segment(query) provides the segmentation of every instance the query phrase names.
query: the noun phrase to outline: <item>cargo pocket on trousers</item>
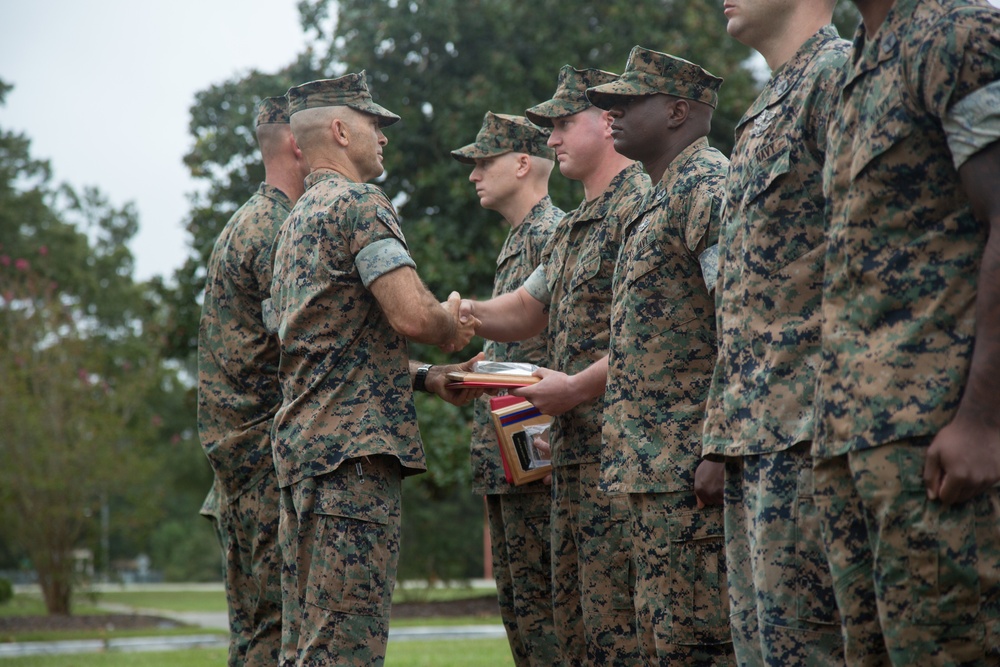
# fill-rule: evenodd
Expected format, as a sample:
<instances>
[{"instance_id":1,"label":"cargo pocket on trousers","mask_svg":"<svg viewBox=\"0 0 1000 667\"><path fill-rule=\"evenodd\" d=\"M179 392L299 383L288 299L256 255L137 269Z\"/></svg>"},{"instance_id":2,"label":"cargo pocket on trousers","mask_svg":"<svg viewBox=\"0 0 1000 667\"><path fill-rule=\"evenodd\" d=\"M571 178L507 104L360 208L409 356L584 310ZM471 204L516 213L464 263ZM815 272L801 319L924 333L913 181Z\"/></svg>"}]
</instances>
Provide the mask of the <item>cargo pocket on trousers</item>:
<instances>
[{"instance_id":1,"label":"cargo pocket on trousers","mask_svg":"<svg viewBox=\"0 0 1000 667\"><path fill-rule=\"evenodd\" d=\"M696 645L727 643L731 641L729 622L729 606L726 582L725 543L722 507L711 507L693 512L679 513L668 518L670 538L672 590L677 594L671 606L672 616L671 628L672 642L677 644Z\"/></svg>"},{"instance_id":2,"label":"cargo pocket on trousers","mask_svg":"<svg viewBox=\"0 0 1000 667\"><path fill-rule=\"evenodd\" d=\"M392 561L390 545L395 531L389 524L388 513L383 505L370 496L341 491L324 493L316 499L315 508L316 533L304 602L327 610L351 614L379 616L388 614L391 597L389 570Z\"/></svg>"},{"instance_id":3,"label":"cargo pocket on trousers","mask_svg":"<svg viewBox=\"0 0 1000 667\"><path fill-rule=\"evenodd\" d=\"M798 470L795 525L796 534L795 545L797 561L796 568L796 617L801 620L821 624L839 624L839 618L830 570L821 538L820 520L814 498L813 470L807 467Z\"/></svg>"},{"instance_id":4,"label":"cargo pocket on trousers","mask_svg":"<svg viewBox=\"0 0 1000 667\"><path fill-rule=\"evenodd\" d=\"M613 494L610 501L610 514L613 524L612 528L618 535L619 550L611 554L612 606L614 610L634 610L635 574L632 558L632 533L631 512L627 494Z\"/></svg>"},{"instance_id":5,"label":"cargo pocket on trousers","mask_svg":"<svg viewBox=\"0 0 1000 667\"><path fill-rule=\"evenodd\" d=\"M891 516L905 531L905 549L898 554L904 567L893 573L886 585L900 596L898 602L913 610L913 622L919 625L964 625L977 622L980 610L980 583L977 568L977 550L973 501L967 501L956 506L945 507L928 499L922 476L925 458L925 447L900 447L894 453L901 481L901 492ZM887 550L895 549L897 545L884 545Z\"/></svg>"}]
</instances>

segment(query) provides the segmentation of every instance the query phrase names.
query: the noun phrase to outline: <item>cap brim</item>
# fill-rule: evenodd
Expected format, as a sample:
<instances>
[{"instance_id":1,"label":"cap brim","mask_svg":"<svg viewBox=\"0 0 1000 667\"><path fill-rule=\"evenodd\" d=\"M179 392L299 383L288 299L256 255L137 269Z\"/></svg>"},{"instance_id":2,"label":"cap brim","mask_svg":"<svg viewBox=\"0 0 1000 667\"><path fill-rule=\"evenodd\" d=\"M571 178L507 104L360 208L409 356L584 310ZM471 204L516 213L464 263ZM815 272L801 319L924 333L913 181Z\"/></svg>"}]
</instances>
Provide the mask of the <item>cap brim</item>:
<instances>
[{"instance_id":1,"label":"cap brim","mask_svg":"<svg viewBox=\"0 0 1000 667\"><path fill-rule=\"evenodd\" d=\"M629 83L621 81L616 81L587 89L586 94L589 101L595 106L604 110L609 110L618 102L626 98L633 98L651 94L655 92L643 92L633 83Z\"/></svg>"},{"instance_id":2,"label":"cap brim","mask_svg":"<svg viewBox=\"0 0 1000 667\"><path fill-rule=\"evenodd\" d=\"M451 152L452 157L460 162L467 164L474 164L476 159L481 159L498 156L510 152L509 150L493 149L485 148L475 143L457 149Z\"/></svg>"},{"instance_id":3,"label":"cap brim","mask_svg":"<svg viewBox=\"0 0 1000 667\"><path fill-rule=\"evenodd\" d=\"M583 111L590 107L589 103L574 102L552 99L530 108L526 110L525 115L531 122L541 127L552 127L554 119L567 117Z\"/></svg>"},{"instance_id":4,"label":"cap brim","mask_svg":"<svg viewBox=\"0 0 1000 667\"><path fill-rule=\"evenodd\" d=\"M346 105L361 112L376 116L379 120L380 127L386 127L394 124L400 120L400 117L381 106L371 101L367 101L363 103L349 103Z\"/></svg>"}]
</instances>

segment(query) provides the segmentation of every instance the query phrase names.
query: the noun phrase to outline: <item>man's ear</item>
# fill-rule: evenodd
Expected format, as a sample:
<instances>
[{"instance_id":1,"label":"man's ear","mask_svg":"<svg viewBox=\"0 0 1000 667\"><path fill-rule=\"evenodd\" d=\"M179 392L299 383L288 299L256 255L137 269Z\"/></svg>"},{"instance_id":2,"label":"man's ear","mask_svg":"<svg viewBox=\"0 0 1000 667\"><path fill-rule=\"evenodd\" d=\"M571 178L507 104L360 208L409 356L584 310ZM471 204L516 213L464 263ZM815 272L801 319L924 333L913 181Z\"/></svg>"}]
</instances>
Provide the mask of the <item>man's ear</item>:
<instances>
[{"instance_id":1,"label":"man's ear","mask_svg":"<svg viewBox=\"0 0 1000 667\"><path fill-rule=\"evenodd\" d=\"M518 178L522 178L528 175L531 169L531 159L529 155L523 153L517 154L517 165L515 175Z\"/></svg>"},{"instance_id":2,"label":"man's ear","mask_svg":"<svg viewBox=\"0 0 1000 667\"><path fill-rule=\"evenodd\" d=\"M330 124L331 133L334 140L339 145L346 147L350 144L350 126L341 118L333 118Z\"/></svg>"},{"instance_id":3,"label":"man's ear","mask_svg":"<svg viewBox=\"0 0 1000 667\"><path fill-rule=\"evenodd\" d=\"M677 128L684 124L690 114L690 104L685 98L676 98L673 103L668 105L667 114L667 125L671 128Z\"/></svg>"},{"instance_id":4,"label":"man's ear","mask_svg":"<svg viewBox=\"0 0 1000 667\"><path fill-rule=\"evenodd\" d=\"M302 159L302 153L295 139L294 135L289 132L288 140L290 143L290 147L293 154L297 159Z\"/></svg>"}]
</instances>

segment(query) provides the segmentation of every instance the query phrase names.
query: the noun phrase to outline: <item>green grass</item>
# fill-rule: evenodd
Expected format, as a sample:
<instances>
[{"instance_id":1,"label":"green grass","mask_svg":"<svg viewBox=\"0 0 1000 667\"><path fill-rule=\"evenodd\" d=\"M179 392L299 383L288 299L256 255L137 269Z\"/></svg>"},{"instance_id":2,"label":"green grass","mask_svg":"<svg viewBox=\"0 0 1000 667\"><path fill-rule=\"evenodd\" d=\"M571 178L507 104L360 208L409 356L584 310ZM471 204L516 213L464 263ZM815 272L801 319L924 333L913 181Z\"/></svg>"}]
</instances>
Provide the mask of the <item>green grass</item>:
<instances>
[{"instance_id":1,"label":"green grass","mask_svg":"<svg viewBox=\"0 0 1000 667\"><path fill-rule=\"evenodd\" d=\"M35 656L15 658L6 658L2 660L3 667L218 667L226 664L226 653L224 649L191 649L187 650L160 652L131 652L119 653Z\"/></svg>"},{"instance_id":2,"label":"green grass","mask_svg":"<svg viewBox=\"0 0 1000 667\"><path fill-rule=\"evenodd\" d=\"M98 594L97 599L99 603L117 604L142 609L157 609L182 612L201 612L226 611L226 603L225 594L222 590L214 591L197 591L135 591L107 592Z\"/></svg>"},{"instance_id":3,"label":"green grass","mask_svg":"<svg viewBox=\"0 0 1000 667\"><path fill-rule=\"evenodd\" d=\"M47 613L42 599L38 595L15 594L12 599L5 604L0 604L0 617L43 615ZM74 614L103 614L108 612L91 605L87 599L83 598L73 605L72 610Z\"/></svg>"},{"instance_id":4,"label":"green grass","mask_svg":"<svg viewBox=\"0 0 1000 667\"><path fill-rule=\"evenodd\" d=\"M506 667L514 664L505 639L479 639L473 640L410 641L389 643L384 667ZM217 667L225 664L226 654L224 649L191 649L178 651L139 653L120 653L36 656L4 659L2 663L3 667Z\"/></svg>"},{"instance_id":5,"label":"green grass","mask_svg":"<svg viewBox=\"0 0 1000 667\"><path fill-rule=\"evenodd\" d=\"M159 628L151 627L138 629L99 631L71 630L63 630L20 632L15 635L0 635L0 642L19 642L58 641L93 639L111 639L135 637L183 636L198 635L213 635L226 636L225 631L189 626L168 628Z\"/></svg>"}]
</instances>

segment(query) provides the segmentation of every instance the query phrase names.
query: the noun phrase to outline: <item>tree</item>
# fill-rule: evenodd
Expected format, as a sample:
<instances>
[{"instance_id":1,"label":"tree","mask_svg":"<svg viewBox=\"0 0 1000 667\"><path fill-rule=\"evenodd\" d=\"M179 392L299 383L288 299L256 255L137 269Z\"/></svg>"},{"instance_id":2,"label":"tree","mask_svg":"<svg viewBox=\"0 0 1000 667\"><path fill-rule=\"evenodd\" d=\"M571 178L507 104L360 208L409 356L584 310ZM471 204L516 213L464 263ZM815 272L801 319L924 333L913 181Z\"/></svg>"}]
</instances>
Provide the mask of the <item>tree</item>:
<instances>
[{"instance_id":1,"label":"tree","mask_svg":"<svg viewBox=\"0 0 1000 667\"><path fill-rule=\"evenodd\" d=\"M125 245L138 226L132 206L115 209L94 189L78 193L68 187L50 187L48 163L30 157L30 142L22 135L0 130L0 350L0 424L5 425L0 440L0 511L4 536L29 556L36 570L49 613L69 613L74 579L72 552L95 536L100 506L119 501L142 507L147 500L141 485L151 474L150 440L141 425L146 388L162 375L155 348L141 327L150 306L140 287L131 281L132 259ZM0 81L0 104L10 87Z\"/></svg>"}]
</instances>

